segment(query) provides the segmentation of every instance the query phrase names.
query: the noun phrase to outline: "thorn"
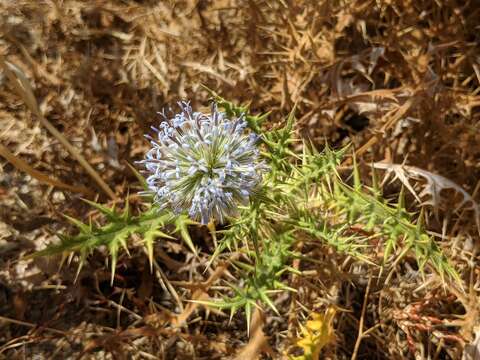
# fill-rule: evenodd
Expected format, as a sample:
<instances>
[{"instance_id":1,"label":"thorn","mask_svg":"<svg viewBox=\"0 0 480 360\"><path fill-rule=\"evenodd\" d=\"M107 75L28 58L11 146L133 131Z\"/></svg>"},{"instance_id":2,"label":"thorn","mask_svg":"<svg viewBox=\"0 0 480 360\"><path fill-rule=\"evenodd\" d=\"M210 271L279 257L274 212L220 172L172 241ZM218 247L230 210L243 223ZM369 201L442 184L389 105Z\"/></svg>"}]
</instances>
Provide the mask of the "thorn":
<instances>
[{"instance_id":1,"label":"thorn","mask_svg":"<svg viewBox=\"0 0 480 360\"><path fill-rule=\"evenodd\" d=\"M374 194L377 199L381 198L381 191L382 193L378 180L378 178L376 170L373 164L371 165L372 169L372 187Z\"/></svg>"},{"instance_id":2,"label":"thorn","mask_svg":"<svg viewBox=\"0 0 480 360\"><path fill-rule=\"evenodd\" d=\"M416 226L417 230L418 231L422 231L423 229L425 217L424 211L425 211L423 207L422 206L420 213L420 214L418 218Z\"/></svg>"},{"instance_id":3,"label":"thorn","mask_svg":"<svg viewBox=\"0 0 480 360\"><path fill-rule=\"evenodd\" d=\"M360 175L357 162L355 153L354 152L352 156L353 160L353 172L354 188L356 191L360 191L361 190L361 186Z\"/></svg>"},{"instance_id":4,"label":"thorn","mask_svg":"<svg viewBox=\"0 0 480 360\"><path fill-rule=\"evenodd\" d=\"M405 210L405 188L402 184L401 189L398 197L398 201L397 208L398 212L403 212L401 211Z\"/></svg>"}]
</instances>

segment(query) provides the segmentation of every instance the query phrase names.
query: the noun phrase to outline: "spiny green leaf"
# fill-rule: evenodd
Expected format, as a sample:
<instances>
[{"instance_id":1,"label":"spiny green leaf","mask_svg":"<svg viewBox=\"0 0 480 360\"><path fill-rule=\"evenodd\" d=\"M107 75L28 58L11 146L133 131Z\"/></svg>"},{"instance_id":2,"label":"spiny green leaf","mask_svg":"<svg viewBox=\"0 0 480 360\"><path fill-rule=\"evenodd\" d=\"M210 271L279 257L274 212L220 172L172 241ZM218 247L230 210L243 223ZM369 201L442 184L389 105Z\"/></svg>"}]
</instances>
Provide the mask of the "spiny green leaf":
<instances>
[{"instance_id":1,"label":"spiny green leaf","mask_svg":"<svg viewBox=\"0 0 480 360\"><path fill-rule=\"evenodd\" d=\"M121 217L124 222L128 222L130 218L130 208L129 197L128 194L125 201L125 205L123 211L121 215Z\"/></svg>"},{"instance_id":2,"label":"spiny green leaf","mask_svg":"<svg viewBox=\"0 0 480 360\"><path fill-rule=\"evenodd\" d=\"M190 225L194 225L198 224L198 223L188 218L188 217L184 215L180 215L174 220L175 226L175 232L179 232L181 236L184 241L195 255L198 255L192 240L188 231L188 226Z\"/></svg>"},{"instance_id":3,"label":"spiny green leaf","mask_svg":"<svg viewBox=\"0 0 480 360\"><path fill-rule=\"evenodd\" d=\"M119 214L115 212L115 207L110 208L106 206L93 201L91 201L87 199L82 199L82 201L86 202L86 203L100 211L102 214L106 216L107 220L112 221L117 221L119 217Z\"/></svg>"},{"instance_id":4,"label":"spiny green leaf","mask_svg":"<svg viewBox=\"0 0 480 360\"><path fill-rule=\"evenodd\" d=\"M85 224L79 220L64 214L63 216L73 224L84 234L90 234L92 231L92 226L90 225Z\"/></svg>"},{"instance_id":5,"label":"spiny green leaf","mask_svg":"<svg viewBox=\"0 0 480 360\"><path fill-rule=\"evenodd\" d=\"M162 238L175 239L173 237L160 230L165 226L165 217L160 217L152 221L148 229L144 232L143 239L145 246L147 250L148 257L149 259L150 269L153 270L153 253L154 241L158 238Z\"/></svg>"},{"instance_id":6,"label":"spiny green leaf","mask_svg":"<svg viewBox=\"0 0 480 360\"><path fill-rule=\"evenodd\" d=\"M139 173L135 167L130 164L131 163L126 162L127 165L132 172L140 183L145 192L149 190L149 187L147 182L145 178Z\"/></svg>"},{"instance_id":7,"label":"spiny green leaf","mask_svg":"<svg viewBox=\"0 0 480 360\"><path fill-rule=\"evenodd\" d=\"M268 296L264 291L265 290L259 290L258 293L260 297L260 299L272 309L276 314L280 316L280 314L278 310L275 306L274 304Z\"/></svg>"},{"instance_id":8,"label":"spiny green leaf","mask_svg":"<svg viewBox=\"0 0 480 360\"><path fill-rule=\"evenodd\" d=\"M48 255L52 255L60 253L80 253L79 268L78 272L84 264L88 255L95 249L102 245L106 246L111 258L111 279L113 282L118 256L118 252L121 246L128 253L127 241L133 234L137 234L144 238L144 243L148 251L150 263L153 259L153 243L156 238L168 238L172 239L174 238L162 230L168 225L174 223L175 217L171 213L159 210L153 207L138 216L131 216L127 199L124 209L122 213L117 213L114 209L110 209L103 205L91 202L87 202L100 211L106 216L108 221L105 225L97 228L91 225L87 225L76 219L67 216L67 219L78 227L80 231L78 235L71 236L59 235L60 243L52 245L46 248L29 256L32 257ZM180 229L184 238L189 234L185 226L191 223L183 218L177 225L181 224Z\"/></svg>"}]
</instances>

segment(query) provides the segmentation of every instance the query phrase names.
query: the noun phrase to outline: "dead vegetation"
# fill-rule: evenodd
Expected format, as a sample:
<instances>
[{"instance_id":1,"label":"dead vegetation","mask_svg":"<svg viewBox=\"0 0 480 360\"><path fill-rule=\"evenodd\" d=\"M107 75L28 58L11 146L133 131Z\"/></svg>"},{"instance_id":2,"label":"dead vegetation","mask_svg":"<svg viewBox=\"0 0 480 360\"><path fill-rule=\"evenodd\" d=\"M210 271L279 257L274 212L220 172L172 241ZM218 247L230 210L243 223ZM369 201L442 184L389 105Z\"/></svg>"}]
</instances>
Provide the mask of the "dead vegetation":
<instances>
[{"instance_id":1,"label":"dead vegetation","mask_svg":"<svg viewBox=\"0 0 480 360\"><path fill-rule=\"evenodd\" d=\"M312 311L323 313L329 305L336 305L335 342L324 349L324 359L480 359L479 255L480 103L480 7L476 1L386 1L364 0L332 1L209 1L5 0L0 3L0 156L0 358L205 359L284 358L295 342L300 326ZM155 113L181 99L190 99L195 107L208 105L203 84L235 103L249 103L252 113L272 111L267 126L274 127L297 104L298 133L321 147L326 142L336 147L352 142L367 174L371 165L394 175L396 181L385 183L385 195L398 193L402 183L410 190L412 209L424 208L429 229L460 273L462 284L445 283L432 273L424 280L411 260L398 265L393 273L378 277L378 268L351 269L350 259L327 251L313 254L329 266L307 267L299 261L295 265L304 275L292 277L290 286L299 290L297 294L278 299L283 316L255 314L249 340L243 316L235 316L231 323L226 315L187 301L208 298L229 279L229 261L204 272L214 241L205 229L192 229L192 235L203 252L196 258L179 241L159 241L156 250L157 262L151 273L145 254L133 243L129 254L120 255L113 287L104 255L100 251L92 256L74 284L75 268L66 266L59 272L57 259L22 260L23 256L55 240L55 233L72 230L61 214L95 221L97 215L79 199L83 197L114 203L139 190L128 164L141 158L147 148L143 136L158 120ZM137 198L131 195L132 207L141 206Z\"/></svg>"}]
</instances>

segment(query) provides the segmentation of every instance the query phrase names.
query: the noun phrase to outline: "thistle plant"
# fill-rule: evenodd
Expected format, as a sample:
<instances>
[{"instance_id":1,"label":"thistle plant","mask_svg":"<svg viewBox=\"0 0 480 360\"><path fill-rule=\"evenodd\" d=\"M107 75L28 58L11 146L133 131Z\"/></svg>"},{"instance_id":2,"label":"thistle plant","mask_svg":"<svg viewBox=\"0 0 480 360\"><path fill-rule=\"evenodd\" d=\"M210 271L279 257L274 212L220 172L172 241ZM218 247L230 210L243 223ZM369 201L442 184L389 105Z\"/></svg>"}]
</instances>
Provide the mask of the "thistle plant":
<instances>
[{"instance_id":1,"label":"thistle plant","mask_svg":"<svg viewBox=\"0 0 480 360\"><path fill-rule=\"evenodd\" d=\"M311 246L326 246L334 248L339 254L345 254L367 264L376 265L381 269L390 269L406 256L414 256L422 273L427 265L447 281L454 280L459 281L458 275L431 236L427 234L421 216L416 220L413 213L407 211L402 190L396 204L383 198L373 170L373 187L369 188L361 183L359 171L355 161L351 175L351 185L336 171L349 149L332 150L327 145L322 153L305 142L300 153L292 151L292 144L299 141L294 138L294 118L292 112L283 127L270 131L262 131L259 125L264 117L247 117L251 128L260 132L264 150L262 154L268 161L271 170L263 177L261 196L253 197L248 205L241 208L240 214L223 233L222 241L215 252L213 258L231 250L240 251L245 254L242 260L234 262L238 278L242 279L242 286L231 284L232 291L221 298L201 303L230 311L231 317L240 308L244 308L248 330L252 308L263 305L278 314L273 298L281 291L297 291L288 285L289 273L301 274L291 266L294 258L315 264L316 260L296 251L296 244L305 243ZM224 106L229 117L244 113L244 108L237 107L213 93L216 101ZM380 238L380 248L375 249L369 244L372 238Z\"/></svg>"},{"instance_id":2,"label":"thistle plant","mask_svg":"<svg viewBox=\"0 0 480 360\"><path fill-rule=\"evenodd\" d=\"M107 224L99 228L71 219L80 228L80 234L73 236L63 236L60 244L54 245L39 254L47 255L59 252L81 252L81 265L89 253L98 246L107 245L112 257L112 274L115 269L115 262L119 246L127 247L127 239L134 234L143 236L151 262L154 256L153 242L179 233L193 252L195 247L186 227L199 221L204 224L212 220L225 223L226 228L218 233L220 242L211 255L210 264L230 251L241 253L232 262L237 283L232 283L223 296L201 303L230 311L231 317L239 308L244 310L248 330L253 307L260 306L280 314L272 299L280 292L297 290L289 287L289 273L301 274L291 266L294 259L315 263L316 259L312 259L297 250L299 242L318 247L329 247L360 262L377 265L381 269L392 268L406 256L414 256L421 272L427 266L447 280L459 278L433 237L424 230L422 218L406 210L402 191L396 203L384 199L374 175L371 188L363 185L355 162L349 180L336 171L349 149L333 150L326 146L321 153L305 142L300 152L293 151L295 119L292 112L282 127L269 131L262 130L262 123L267 115L249 116L247 107L238 107L213 93L214 102L210 114L194 112L188 103L180 103L181 112L169 118L165 114L155 136L150 138L152 147L141 163L147 174L144 194L152 195L153 202L147 205L147 211L134 216L129 213L120 214L101 205L92 203L107 217ZM371 238L375 239L376 246L371 246Z\"/></svg>"},{"instance_id":3,"label":"thistle plant","mask_svg":"<svg viewBox=\"0 0 480 360\"><path fill-rule=\"evenodd\" d=\"M164 120L159 129L153 128L157 134L157 138L149 137L152 147L143 161L147 175L148 193L153 193L155 202L160 209L170 209L176 214L187 212L192 219L199 220L206 225L210 219L215 219L221 223L225 221L226 217L235 215L239 204L245 205L261 181L264 163L259 160L259 152L256 146L258 136L254 133L246 134L245 129L247 125L243 114L231 119L226 116L224 112L218 111L216 104L212 103L211 114L193 112L188 102L179 102L182 111L169 120L165 113L161 113Z\"/></svg>"}]
</instances>

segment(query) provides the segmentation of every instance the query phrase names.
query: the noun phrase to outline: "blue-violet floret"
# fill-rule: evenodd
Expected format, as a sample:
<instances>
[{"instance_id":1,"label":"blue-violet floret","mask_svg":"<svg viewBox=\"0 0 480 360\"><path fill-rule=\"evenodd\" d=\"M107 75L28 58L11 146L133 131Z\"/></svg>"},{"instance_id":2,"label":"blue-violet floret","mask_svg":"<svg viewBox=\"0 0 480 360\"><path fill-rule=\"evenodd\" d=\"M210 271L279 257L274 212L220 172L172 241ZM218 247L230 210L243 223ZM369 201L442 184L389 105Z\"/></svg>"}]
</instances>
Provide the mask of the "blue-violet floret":
<instances>
[{"instance_id":1,"label":"blue-violet floret","mask_svg":"<svg viewBox=\"0 0 480 360\"><path fill-rule=\"evenodd\" d=\"M153 193L155 202L163 209L168 208L178 214L186 211L192 219L198 220L205 224L214 218L222 224L227 216L235 216L239 205L246 204L259 185L266 167L260 158L257 146L258 135L244 131L247 125L243 116L231 119L224 113L218 110L216 104L212 103L211 114L193 112L188 102L180 102L181 112L169 119L163 112L163 120L158 129L153 128L157 134L156 138L149 137L152 147L146 155L146 159L142 161L148 174L147 181L149 193Z\"/></svg>"}]
</instances>

